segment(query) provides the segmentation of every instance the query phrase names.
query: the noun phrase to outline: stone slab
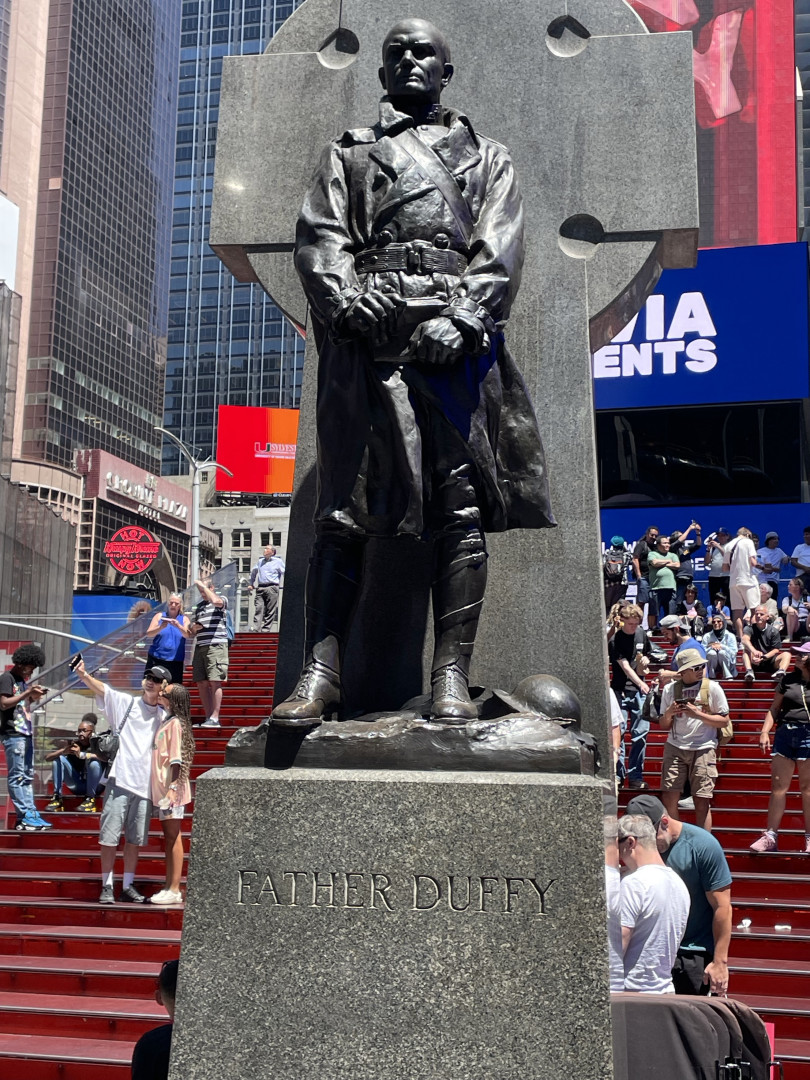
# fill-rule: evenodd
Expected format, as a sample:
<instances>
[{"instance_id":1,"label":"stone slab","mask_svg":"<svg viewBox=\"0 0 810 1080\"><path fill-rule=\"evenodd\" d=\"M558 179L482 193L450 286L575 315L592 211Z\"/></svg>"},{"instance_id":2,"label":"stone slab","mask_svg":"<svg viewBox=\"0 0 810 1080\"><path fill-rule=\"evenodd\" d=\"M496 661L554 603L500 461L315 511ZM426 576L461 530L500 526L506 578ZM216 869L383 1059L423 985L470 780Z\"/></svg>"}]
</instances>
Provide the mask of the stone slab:
<instances>
[{"instance_id":1,"label":"stone slab","mask_svg":"<svg viewBox=\"0 0 810 1080\"><path fill-rule=\"evenodd\" d=\"M610 1080L612 1071L605 915L602 804L600 783L587 777L509 774L233 769L217 769L198 780L170 1078L174 1080L234 1080L261 1075L286 1080L315 1075L322 1080L468 1080L541 1077L545 1080Z\"/></svg>"}]
</instances>

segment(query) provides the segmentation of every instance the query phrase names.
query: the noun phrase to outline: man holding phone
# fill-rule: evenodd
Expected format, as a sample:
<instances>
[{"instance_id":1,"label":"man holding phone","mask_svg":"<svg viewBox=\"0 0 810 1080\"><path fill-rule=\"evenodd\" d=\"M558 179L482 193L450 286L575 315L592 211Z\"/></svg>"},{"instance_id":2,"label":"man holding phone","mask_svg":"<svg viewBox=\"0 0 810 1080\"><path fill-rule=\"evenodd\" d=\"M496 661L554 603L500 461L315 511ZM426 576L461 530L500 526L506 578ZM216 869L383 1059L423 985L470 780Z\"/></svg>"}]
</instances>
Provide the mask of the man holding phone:
<instances>
[{"instance_id":1,"label":"man holding phone","mask_svg":"<svg viewBox=\"0 0 810 1080\"><path fill-rule=\"evenodd\" d=\"M96 796L104 774L105 760L98 747L98 740L95 734L97 717L94 713L87 713L82 717L75 736L64 740L62 747L46 755L45 760L52 763L53 777L53 796L46 808L46 812L60 812L65 809L61 791L65 787L76 796L84 795L85 799L78 807L78 812L97 813Z\"/></svg>"}]
</instances>

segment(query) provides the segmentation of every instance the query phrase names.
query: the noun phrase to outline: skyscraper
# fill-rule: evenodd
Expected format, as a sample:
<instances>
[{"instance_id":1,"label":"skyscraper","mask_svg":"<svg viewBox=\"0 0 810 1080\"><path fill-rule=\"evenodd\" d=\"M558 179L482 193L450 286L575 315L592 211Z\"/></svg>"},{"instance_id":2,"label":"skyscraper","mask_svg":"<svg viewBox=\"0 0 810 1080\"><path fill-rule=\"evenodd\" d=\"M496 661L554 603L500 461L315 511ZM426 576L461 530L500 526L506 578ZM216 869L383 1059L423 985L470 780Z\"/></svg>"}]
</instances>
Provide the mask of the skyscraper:
<instances>
[{"instance_id":1,"label":"skyscraper","mask_svg":"<svg viewBox=\"0 0 810 1080\"><path fill-rule=\"evenodd\" d=\"M181 0L52 0L48 15L44 101L25 402L20 457L27 462L47 462L69 469L79 449L99 448L147 470L159 473L159 438L152 429L161 422L167 321L168 247Z\"/></svg>"},{"instance_id":2,"label":"skyscraper","mask_svg":"<svg viewBox=\"0 0 810 1080\"><path fill-rule=\"evenodd\" d=\"M297 4L288 0L184 0L182 22L176 152L164 426L204 455L216 453L216 409L219 404L291 407L298 405L304 349L299 336L258 286L238 283L208 247L222 60L225 55L259 53ZM163 450L163 474L183 472L178 449L166 441Z\"/></svg>"}]
</instances>

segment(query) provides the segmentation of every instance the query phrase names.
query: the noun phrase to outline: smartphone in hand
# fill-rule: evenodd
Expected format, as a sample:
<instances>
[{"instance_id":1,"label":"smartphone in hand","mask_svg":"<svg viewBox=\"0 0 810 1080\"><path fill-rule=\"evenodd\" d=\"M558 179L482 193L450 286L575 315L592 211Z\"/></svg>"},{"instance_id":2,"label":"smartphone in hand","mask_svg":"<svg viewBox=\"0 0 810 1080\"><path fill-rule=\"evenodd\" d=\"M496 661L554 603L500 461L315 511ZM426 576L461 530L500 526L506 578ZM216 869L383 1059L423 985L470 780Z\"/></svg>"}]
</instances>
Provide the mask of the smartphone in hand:
<instances>
[{"instance_id":1,"label":"smartphone in hand","mask_svg":"<svg viewBox=\"0 0 810 1080\"><path fill-rule=\"evenodd\" d=\"M74 671L83 660L83 656L81 651L69 660L69 667L71 671Z\"/></svg>"}]
</instances>

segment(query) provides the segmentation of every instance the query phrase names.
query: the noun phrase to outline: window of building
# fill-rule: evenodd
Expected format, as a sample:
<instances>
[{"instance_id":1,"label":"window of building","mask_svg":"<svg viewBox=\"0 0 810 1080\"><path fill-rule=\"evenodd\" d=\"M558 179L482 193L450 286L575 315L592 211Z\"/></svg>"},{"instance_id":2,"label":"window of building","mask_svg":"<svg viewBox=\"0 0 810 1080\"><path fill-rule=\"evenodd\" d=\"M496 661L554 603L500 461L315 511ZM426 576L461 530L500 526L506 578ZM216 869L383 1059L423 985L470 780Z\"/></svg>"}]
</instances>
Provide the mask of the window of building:
<instances>
[{"instance_id":1,"label":"window of building","mask_svg":"<svg viewBox=\"0 0 810 1080\"><path fill-rule=\"evenodd\" d=\"M231 536L231 545L233 549L251 549L251 531L249 530L233 530Z\"/></svg>"}]
</instances>

